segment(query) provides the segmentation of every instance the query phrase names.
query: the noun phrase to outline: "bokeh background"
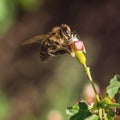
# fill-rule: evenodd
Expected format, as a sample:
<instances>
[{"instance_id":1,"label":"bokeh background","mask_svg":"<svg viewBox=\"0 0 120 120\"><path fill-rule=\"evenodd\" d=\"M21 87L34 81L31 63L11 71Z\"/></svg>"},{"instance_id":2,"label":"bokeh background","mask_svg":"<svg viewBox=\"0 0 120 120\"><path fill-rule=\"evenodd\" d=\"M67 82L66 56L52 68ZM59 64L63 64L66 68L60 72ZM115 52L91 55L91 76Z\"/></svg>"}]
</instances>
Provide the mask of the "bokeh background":
<instances>
[{"instance_id":1,"label":"bokeh background","mask_svg":"<svg viewBox=\"0 0 120 120\"><path fill-rule=\"evenodd\" d=\"M100 88L101 92L104 91L109 82L109 79L115 75L120 73L120 1L118 0L72 0L74 1L66 0L0 0L0 120L66 120L70 117L66 115L65 111L66 107L71 105L78 99L82 99L84 98L91 99L86 97L84 93L87 88L85 87L88 82L85 75L81 65L80 66L76 59L72 58L68 55L61 55L54 58L46 62L41 62L39 58L39 50L38 46L32 47L22 47L21 44L23 41L35 35L49 32L54 26L59 25L63 23L70 25L73 30L77 31L81 38L84 42L86 47L87 53L87 63L91 68L92 75L95 81Z\"/></svg>"}]
</instances>

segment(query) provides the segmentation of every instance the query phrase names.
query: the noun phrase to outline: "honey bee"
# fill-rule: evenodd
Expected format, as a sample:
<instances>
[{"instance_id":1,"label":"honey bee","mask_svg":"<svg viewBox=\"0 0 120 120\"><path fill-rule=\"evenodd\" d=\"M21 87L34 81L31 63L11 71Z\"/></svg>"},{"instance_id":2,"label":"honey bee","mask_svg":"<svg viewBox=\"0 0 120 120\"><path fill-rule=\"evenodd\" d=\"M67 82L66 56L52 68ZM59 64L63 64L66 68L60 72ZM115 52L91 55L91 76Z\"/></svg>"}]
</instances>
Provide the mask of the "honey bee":
<instances>
[{"instance_id":1,"label":"honey bee","mask_svg":"<svg viewBox=\"0 0 120 120\"><path fill-rule=\"evenodd\" d=\"M69 51L67 47L68 43L69 45L69 41L71 38L71 36L73 33L68 25L64 24L62 24L62 25L54 27L51 32L50 32L46 34L34 36L34 37L27 40L22 43L22 45L26 45L33 44L35 43L40 44L40 57L42 61L49 59L51 56L55 56L59 54L62 54L69 53Z\"/></svg>"}]
</instances>

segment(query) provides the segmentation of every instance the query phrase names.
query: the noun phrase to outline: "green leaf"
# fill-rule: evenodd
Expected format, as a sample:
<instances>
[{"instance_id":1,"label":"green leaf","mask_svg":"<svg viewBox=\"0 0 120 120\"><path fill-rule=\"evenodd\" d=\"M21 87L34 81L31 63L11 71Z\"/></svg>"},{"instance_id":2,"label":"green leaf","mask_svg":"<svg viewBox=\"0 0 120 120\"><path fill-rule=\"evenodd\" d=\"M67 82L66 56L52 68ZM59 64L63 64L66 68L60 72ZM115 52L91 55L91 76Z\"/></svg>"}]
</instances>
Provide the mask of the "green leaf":
<instances>
[{"instance_id":1,"label":"green leaf","mask_svg":"<svg viewBox=\"0 0 120 120\"><path fill-rule=\"evenodd\" d=\"M114 113L113 109L109 108L107 108L106 107L105 112L107 115L107 117L109 117L113 118L115 113Z\"/></svg>"},{"instance_id":2,"label":"green leaf","mask_svg":"<svg viewBox=\"0 0 120 120\"><path fill-rule=\"evenodd\" d=\"M75 114L72 116L71 116L70 120L84 120L88 117L92 115L92 114L88 109L88 105L84 102L80 102L79 105L79 111Z\"/></svg>"},{"instance_id":3,"label":"green leaf","mask_svg":"<svg viewBox=\"0 0 120 120\"><path fill-rule=\"evenodd\" d=\"M73 115L79 111L79 106L80 105L76 104L71 107L67 107L66 112L68 115Z\"/></svg>"},{"instance_id":4,"label":"green leaf","mask_svg":"<svg viewBox=\"0 0 120 120\"><path fill-rule=\"evenodd\" d=\"M118 90L118 92L115 96L114 98L117 104L118 102L120 105L120 92Z\"/></svg>"},{"instance_id":5,"label":"green leaf","mask_svg":"<svg viewBox=\"0 0 120 120\"><path fill-rule=\"evenodd\" d=\"M120 75L115 75L110 81L110 85L108 86L106 91L108 95L110 98L114 98L114 97L120 90Z\"/></svg>"},{"instance_id":6,"label":"green leaf","mask_svg":"<svg viewBox=\"0 0 120 120\"><path fill-rule=\"evenodd\" d=\"M94 114L89 117L84 120L100 120L98 116Z\"/></svg>"},{"instance_id":7,"label":"green leaf","mask_svg":"<svg viewBox=\"0 0 120 120\"><path fill-rule=\"evenodd\" d=\"M120 108L120 103L112 103L107 105L111 108L117 107L115 108Z\"/></svg>"}]
</instances>

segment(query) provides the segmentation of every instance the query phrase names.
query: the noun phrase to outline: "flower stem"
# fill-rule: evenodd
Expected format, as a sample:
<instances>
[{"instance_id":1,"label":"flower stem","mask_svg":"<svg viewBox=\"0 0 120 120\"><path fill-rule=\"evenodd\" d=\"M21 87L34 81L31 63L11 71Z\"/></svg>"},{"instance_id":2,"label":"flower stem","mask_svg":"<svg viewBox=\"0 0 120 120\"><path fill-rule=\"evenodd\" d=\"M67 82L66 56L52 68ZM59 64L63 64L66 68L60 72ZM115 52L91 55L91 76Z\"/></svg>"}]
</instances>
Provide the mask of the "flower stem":
<instances>
[{"instance_id":1,"label":"flower stem","mask_svg":"<svg viewBox=\"0 0 120 120\"><path fill-rule=\"evenodd\" d=\"M75 53L76 57L79 62L80 63L84 66L83 67L88 79L92 86L96 96L97 101L99 102L100 100L100 98L95 87L94 82L91 75L90 69L91 68L87 67L86 60L86 56L85 56L83 51L75 51Z\"/></svg>"},{"instance_id":2,"label":"flower stem","mask_svg":"<svg viewBox=\"0 0 120 120\"><path fill-rule=\"evenodd\" d=\"M99 102L100 102L100 98L95 87L94 82L91 75L90 68L86 66L88 65L84 64L83 65L84 69L86 73L88 79L92 86L96 96L96 100ZM99 112L98 113L100 117L101 120L102 120L102 116L103 112L102 114L103 109L99 108Z\"/></svg>"},{"instance_id":3,"label":"flower stem","mask_svg":"<svg viewBox=\"0 0 120 120\"><path fill-rule=\"evenodd\" d=\"M92 86L96 96L97 101L100 101L100 98L95 87L94 82L91 75L90 68L86 66L88 65L84 64L83 66L86 73L88 79Z\"/></svg>"}]
</instances>

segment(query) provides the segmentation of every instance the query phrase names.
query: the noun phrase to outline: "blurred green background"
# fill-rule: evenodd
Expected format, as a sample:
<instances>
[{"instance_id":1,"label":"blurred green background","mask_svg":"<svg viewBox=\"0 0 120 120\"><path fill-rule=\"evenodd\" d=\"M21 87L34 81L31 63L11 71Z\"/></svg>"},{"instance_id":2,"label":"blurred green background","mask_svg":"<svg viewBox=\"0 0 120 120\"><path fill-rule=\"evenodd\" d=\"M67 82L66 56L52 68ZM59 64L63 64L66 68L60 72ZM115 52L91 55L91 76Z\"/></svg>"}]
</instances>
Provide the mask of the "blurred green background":
<instances>
[{"instance_id":1,"label":"blurred green background","mask_svg":"<svg viewBox=\"0 0 120 120\"><path fill-rule=\"evenodd\" d=\"M89 84L87 80L81 65L76 61L78 60L72 58L68 55L61 55L54 58L46 62L41 62L39 58L39 51L38 46L25 48L21 46L21 42L35 35L49 32L54 26L59 25L63 23L70 25L72 29L76 31L81 37L85 44L87 52L87 62L91 69L92 74L95 81L99 86L102 92L105 88L108 83L110 78L115 74L120 72L120 41L119 43L120 35L120 14L119 16L120 8L119 6L120 2L119 0L114 1L112 0L91 1L87 0L75 0L73 1L67 0L5 0L0 0L0 68L0 120L66 120L70 117L66 115L65 111L66 107L71 105L78 99L86 98L91 99L87 97L87 94L84 95L85 91L87 91L83 85Z\"/></svg>"}]
</instances>

